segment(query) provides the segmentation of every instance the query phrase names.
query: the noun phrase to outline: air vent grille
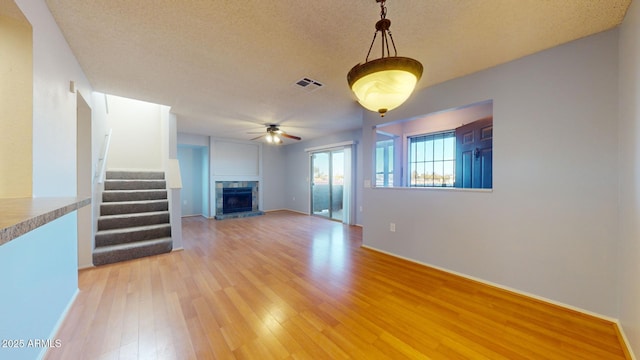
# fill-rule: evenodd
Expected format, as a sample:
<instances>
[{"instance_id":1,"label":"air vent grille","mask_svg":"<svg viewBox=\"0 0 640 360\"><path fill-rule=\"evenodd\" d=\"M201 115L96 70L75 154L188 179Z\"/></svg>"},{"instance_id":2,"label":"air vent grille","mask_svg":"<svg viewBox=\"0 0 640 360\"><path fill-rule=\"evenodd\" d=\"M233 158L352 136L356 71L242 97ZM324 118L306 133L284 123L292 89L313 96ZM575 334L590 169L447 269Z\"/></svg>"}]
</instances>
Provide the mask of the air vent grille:
<instances>
[{"instance_id":1,"label":"air vent grille","mask_svg":"<svg viewBox=\"0 0 640 360\"><path fill-rule=\"evenodd\" d=\"M319 82L312 79L308 78L305 77L296 82L295 85L301 88L306 92L312 92L317 90L323 86L323 84Z\"/></svg>"}]
</instances>

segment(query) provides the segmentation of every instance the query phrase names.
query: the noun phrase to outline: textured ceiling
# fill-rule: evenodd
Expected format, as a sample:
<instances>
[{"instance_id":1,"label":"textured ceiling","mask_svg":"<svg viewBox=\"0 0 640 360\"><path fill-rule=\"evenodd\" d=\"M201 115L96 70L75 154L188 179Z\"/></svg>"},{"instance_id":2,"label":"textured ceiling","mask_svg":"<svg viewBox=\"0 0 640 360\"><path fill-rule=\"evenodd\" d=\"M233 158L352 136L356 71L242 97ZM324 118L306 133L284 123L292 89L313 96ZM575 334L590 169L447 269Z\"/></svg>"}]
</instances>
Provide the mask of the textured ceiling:
<instances>
[{"instance_id":1,"label":"textured ceiling","mask_svg":"<svg viewBox=\"0 0 640 360\"><path fill-rule=\"evenodd\" d=\"M177 116L179 131L248 140L256 135L246 133L263 130L263 124L280 124L282 129L292 134L308 138L361 126L361 109L347 86L346 75L350 68L364 60L374 32L374 24L379 18L379 7L374 0L273 1L257 0L121 0L99 1L75 0L45 0L95 90L102 92L168 105ZM484 69L554 46L615 27L622 22L630 0L389 0L386 5L399 55L415 58L423 63L425 70L418 87L422 88ZM325 85L313 92L307 92L293 84L305 76Z\"/></svg>"}]
</instances>

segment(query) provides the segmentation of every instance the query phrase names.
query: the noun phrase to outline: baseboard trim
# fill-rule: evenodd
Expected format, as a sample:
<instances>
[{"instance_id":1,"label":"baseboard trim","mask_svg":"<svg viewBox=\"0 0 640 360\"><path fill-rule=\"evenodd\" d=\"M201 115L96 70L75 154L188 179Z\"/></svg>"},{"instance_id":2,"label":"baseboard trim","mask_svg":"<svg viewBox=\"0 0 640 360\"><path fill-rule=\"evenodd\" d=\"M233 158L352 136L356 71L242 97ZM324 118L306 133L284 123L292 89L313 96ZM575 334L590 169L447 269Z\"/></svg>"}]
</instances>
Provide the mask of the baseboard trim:
<instances>
[{"instance_id":1,"label":"baseboard trim","mask_svg":"<svg viewBox=\"0 0 640 360\"><path fill-rule=\"evenodd\" d=\"M284 211L296 213L309 216L313 216L314 215L307 212L303 212L301 211L284 208L285 209L278 209L268 210L264 210L265 213L272 212ZM357 224L352 224L349 226L356 226L362 228L363 228L363 224L359 224L355 223ZM339 222L342 223L342 221L331 219L328 220ZM347 225L349 224L344 224Z\"/></svg>"},{"instance_id":2,"label":"baseboard trim","mask_svg":"<svg viewBox=\"0 0 640 360\"><path fill-rule=\"evenodd\" d=\"M425 266L480 283L531 298L557 306L565 308L602 319L613 323L617 322L618 319L584 309L564 303L550 299L537 295L503 285L489 281L466 274L455 271L438 266L402 256L366 245L363 244L362 247L374 251L421 265Z\"/></svg>"},{"instance_id":3,"label":"baseboard trim","mask_svg":"<svg viewBox=\"0 0 640 360\"><path fill-rule=\"evenodd\" d=\"M79 290L80 289L76 288L75 292L57 321L49 336L48 340L54 341L57 339L57 335L68 314L76 300L79 294ZM38 355L38 359L43 359L46 355L50 347L44 347Z\"/></svg>"},{"instance_id":4,"label":"baseboard trim","mask_svg":"<svg viewBox=\"0 0 640 360\"><path fill-rule=\"evenodd\" d=\"M615 329L618 334L618 337L621 343L622 348L625 352L625 357L628 359L632 360L636 360L637 359L634 354L632 349L629 344L630 344L626 335L623 327L619 320L615 320Z\"/></svg>"},{"instance_id":5,"label":"baseboard trim","mask_svg":"<svg viewBox=\"0 0 640 360\"><path fill-rule=\"evenodd\" d=\"M390 256L431 268L464 278L480 283L524 296L559 307L578 312L604 320L611 322L619 336L622 347L625 352L625 356L632 360L636 360L620 322L618 319L564 303L533 294L479 278L438 266L402 256L363 244L361 247Z\"/></svg>"},{"instance_id":6,"label":"baseboard trim","mask_svg":"<svg viewBox=\"0 0 640 360\"><path fill-rule=\"evenodd\" d=\"M296 213L306 215L310 215L309 213L296 210L288 209L286 208L282 208L284 209L278 209L266 210L263 211L267 212L273 212L284 211Z\"/></svg>"}]
</instances>

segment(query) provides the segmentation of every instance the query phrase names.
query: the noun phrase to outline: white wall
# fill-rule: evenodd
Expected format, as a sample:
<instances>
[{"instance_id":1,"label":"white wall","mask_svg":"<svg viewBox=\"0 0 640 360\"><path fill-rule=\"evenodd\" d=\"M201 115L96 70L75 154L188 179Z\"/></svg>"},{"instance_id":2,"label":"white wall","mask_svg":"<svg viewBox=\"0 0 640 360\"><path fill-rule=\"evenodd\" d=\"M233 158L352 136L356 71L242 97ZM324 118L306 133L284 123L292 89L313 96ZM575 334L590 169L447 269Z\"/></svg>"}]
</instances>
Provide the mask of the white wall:
<instances>
[{"instance_id":1,"label":"white wall","mask_svg":"<svg viewBox=\"0 0 640 360\"><path fill-rule=\"evenodd\" d=\"M494 124L493 192L433 189L364 189L363 204L365 209L364 236L365 245L404 257L478 278L579 308L612 317L618 315L617 300L617 198L618 167L617 162L617 30L612 30L417 92L403 107L390 112L382 119L377 114L366 112L363 125L364 178L372 181L372 125L416 116L493 98ZM396 232L389 232L389 222L396 222Z\"/></svg>"},{"instance_id":2,"label":"white wall","mask_svg":"<svg viewBox=\"0 0 640 360\"><path fill-rule=\"evenodd\" d=\"M258 143L246 141L216 138L210 138L210 175L209 179L210 183L210 212L211 216L216 215L216 196L215 185L217 181L258 181L260 186L258 198L259 204L259 209L263 210L264 203L263 198L264 197L262 173L262 145Z\"/></svg>"},{"instance_id":3,"label":"white wall","mask_svg":"<svg viewBox=\"0 0 640 360\"><path fill-rule=\"evenodd\" d=\"M33 113L33 195L37 197L52 196L76 196L76 94L69 91L69 81L74 81L77 89L82 94L91 94L92 90L88 81L43 0L15 0L33 27L33 70L34 74ZM92 99L87 96L86 101L92 107Z\"/></svg>"},{"instance_id":4,"label":"white wall","mask_svg":"<svg viewBox=\"0 0 640 360\"><path fill-rule=\"evenodd\" d=\"M619 210L620 222L620 236L619 251L620 255L619 276L619 293L620 319L621 323L635 354L640 355L640 224L638 220L640 216L640 143L640 3L632 2L620 31L619 47L620 115L619 135L620 139L620 155L619 159L620 175L620 206Z\"/></svg>"},{"instance_id":5,"label":"white wall","mask_svg":"<svg viewBox=\"0 0 640 360\"><path fill-rule=\"evenodd\" d=\"M218 180L243 180L247 177L253 180L260 175L260 145L255 143L251 143L239 141L218 139L211 140L211 153L212 157L211 168L211 172L213 176L219 178Z\"/></svg>"},{"instance_id":6,"label":"white wall","mask_svg":"<svg viewBox=\"0 0 640 360\"><path fill-rule=\"evenodd\" d=\"M178 157L177 122L177 115L170 113L169 107L165 106L161 106L162 119L163 125L163 142L162 146L166 155L165 162L165 170L168 176L167 183L169 190L170 212L173 247L173 251L179 250L183 249L182 229L181 196L181 183Z\"/></svg>"},{"instance_id":7,"label":"white wall","mask_svg":"<svg viewBox=\"0 0 640 360\"><path fill-rule=\"evenodd\" d=\"M194 146L209 147L210 143L210 140L209 136L191 134L181 133L177 133L177 141L179 145L189 145Z\"/></svg>"},{"instance_id":8,"label":"white wall","mask_svg":"<svg viewBox=\"0 0 640 360\"><path fill-rule=\"evenodd\" d=\"M107 163L107 169L112 170L122 169L127 170L142 170L161 171L165 170L164 163L168 155L167 149L169 140L163 135L164 112L168 112L164 106L156 104L111 95L107 95L108 112L107 119L107 126L112 129L111 143Z\"/></svg>"},{"instance_id":9,"label":"white wall","mask_svg":"<svg viewBox=\"0 0 640 360\"><path fill-rule=\"evenodd\" d=\"M98 218L100 214L100 206L102 203L102 192L104 189L104 183L98 183L102 165L98 160L102 155L103 150L109 130L107 126L106 95L98 92L92 92L92 99L93 106L92 111L92 156L94 160L93 169L92 209L92 229L91 244L78 245L82 248L90 248L90 252L83 252L79 254L80 258L79 265L81 268L93 266L92 252L94 247L95 232L97 231Z\"/></svg>"}]
</instances>

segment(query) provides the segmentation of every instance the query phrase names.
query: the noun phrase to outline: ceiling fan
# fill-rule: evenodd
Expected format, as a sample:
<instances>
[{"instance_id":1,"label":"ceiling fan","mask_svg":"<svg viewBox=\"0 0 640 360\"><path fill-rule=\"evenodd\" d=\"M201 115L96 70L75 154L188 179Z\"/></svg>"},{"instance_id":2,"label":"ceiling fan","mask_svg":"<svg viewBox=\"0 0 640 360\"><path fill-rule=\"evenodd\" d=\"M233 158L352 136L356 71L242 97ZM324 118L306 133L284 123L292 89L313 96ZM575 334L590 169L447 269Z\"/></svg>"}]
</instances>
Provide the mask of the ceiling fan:
<instances>
[{"instance_id":1,"label":"ceiling fan","mask_svg":"<svg viewBox=\"0 0 640 360\"><path fill-rule=\"evenodd\" d=\"M259 136L250 140L256 140L264 137L268 143L279 144L283 144L282 137L297 140L301 140L301 137L290 135L283 131L278 128L278 125L272 124L267 126L265 134Z\"/></svg>"}]
</instances>

